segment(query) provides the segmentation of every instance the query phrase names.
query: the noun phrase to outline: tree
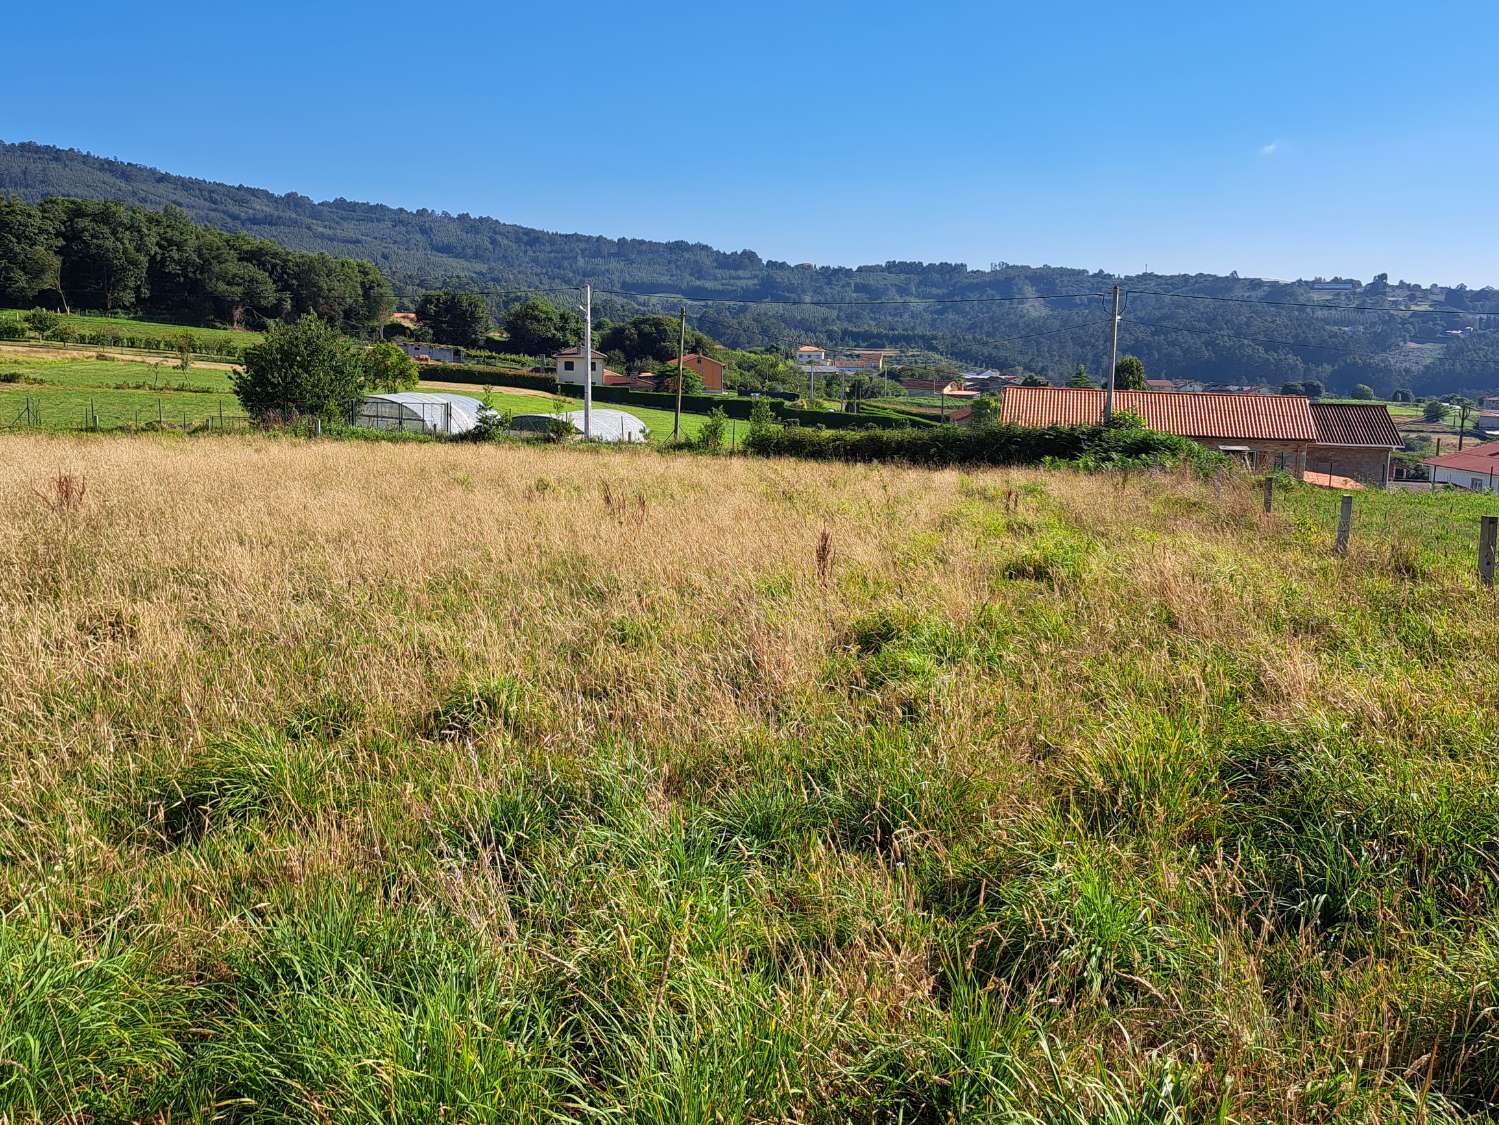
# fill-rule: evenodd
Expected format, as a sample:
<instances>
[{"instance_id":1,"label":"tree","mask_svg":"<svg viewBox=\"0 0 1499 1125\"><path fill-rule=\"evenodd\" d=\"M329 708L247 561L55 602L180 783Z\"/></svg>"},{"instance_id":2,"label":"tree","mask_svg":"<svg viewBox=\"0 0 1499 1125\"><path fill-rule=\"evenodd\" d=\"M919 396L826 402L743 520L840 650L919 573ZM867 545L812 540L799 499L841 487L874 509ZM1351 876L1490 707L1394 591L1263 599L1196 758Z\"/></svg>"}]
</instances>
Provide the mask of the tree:
<instances>
[{"instance_id":1,"label":"tree","mask_svg":"<svg viewBox=\"0 0 1499 1125\"><path fill-rule=\"evenodd\" d=\"M1288 395L1302 396L1306 394L1305 388L1302 383L1294 381L1288 381L1282 384L1281 394Z\"/></svg>"},{"instance_id":2,"label":"tree","mask_svg":"<svg viewBox=\"0 0 1499 1125\"><path fill-rule=\"evenodd\" d=\"M1425 404L1422 415L1425 421L1435 423L1444 421L1448 413L1447 405L1437 400L1431 400Z\"/></svg>"},{"instance_id":3,"label":"tree","mask_svg":"<svg viewBox=\"0 0 1499 1125\"><path fill-rule=\"evenodd\" d=\"M481 346L492 323L487 308L479 295L448 290L425 293L418 303L416 313L418 319L437 343L473 348Z\"/></svg>"},{"instance_id":4,"label":"tree","mask_svg":"<svg viewBox=\"0 0 1499 1125\"><path fill-rule=\"evenodd\" d=\"M1097 386L1087 371L1086 365L1080 362L1076 367L1067 385L1074 388L1093 388Z\"/></svg>"},{"instance_id":5,"label":"tree","mask_svg":"<svg viewBox=\"0 0 1499 1125\"><path fill-rule=\"evenodd\" d=\"M1149 389L1146 381L1145 366L1142 360L1133 355L1125 355L1118 360L1115 369L1115 390L1132 390L1141 391Z\"/></svg>"},{"instance_id":6,"label":"tree","mask_svg":"<svg viewBox=\"0 0 1499 1125\"><path fill-rule=\"evenodd\" d=\"M984 394L973 401L970 416L970 425L975 426L995 425L999 422L1001 415L1001 403L998 396L990 394Z\"/></svg>"},{"instance_id":7,"label":"tree","mask_svg":"<svg viewBox=\"0 0 1499 1125\"><path fill-rule=\"evenodd\" d=\"M34 308L24 316L24 320L28 327L42 337L47 337L58 329L63 323L62 316L49 310L38 308Z\"/></svg>"},{"instance_id":8,"label":"tree","mask_svg":"<svg viewBox=\"0 0 1499 1125\"><path fill-rule=\"evenodd\" d=\"M365 389L365 371L355 344L310 311L291 325L273 325L263 342L245 350L244 371L230 376L234 391L247 412L256 418L277 414L300 414L332 418Z\"/></svg>"},{"instance_id":9,"label":"tree","mask_svg":"<svg viewBox=\"0 0 1499 1125\"><path fill-rule=\"evenodd\" d=\"M1398 389L1393 392L1391 397L1392 401L1400 403L1410 403L1414 401L1414 395L1412 391L1408 389Z\"/></svg>"},{"instance_id":10,"label":"tree","mask_svg":"<svg viewBox=\"0 0 1499 1125\"><path fill-rule=\"evenodd\" d=\"M1021 385L1031 387L1042 387L1050 385L1046 379L1034 373L1027 373L1022 380Z\"/></svg>"},{"instance_id":11,"label":"tree","mask_svg":"<svg viewBox=\"0 0 1499 1125\"><path fill-rule=\"evenodd\" d=\"M1352 388L1351 397L1358 400L1372 400L1375 396L1372 388L1366 384L1359 383Z\"/></svg>"},{"instance_id":12,"label":"tree","mask_svg":"<svg viewBox=\"0 0 1499 1125\"><path fill-rule=\"evenodd\" d=\"M1325 394L1325 387L1319 380L1313 379L1307 379L1302 382L1303 389L1306 396L1313 399L1320 398Z\"/></svg>"},{"instance_id":13,"label":"tree","mask_svg":"<svg viewBox=\"0 0 1499 1125\"><path fill-rule=\"evenodd\" d=\"M361 357L361 364L365 388L372 391L391 392L414 389L420 380L419 364L397 345L392 343L380 343L371 346L364 351Z\"/></svg>"},{"instance_id":14,"label":"tree","mask_svg":"<svg viewBox=\"0 0 1499 1125\"><path fill-rule=\"evenodd\" d=\"M582 331L581 317L576 311L561 308L541 298L533 297L508 308L502 319L502 325L508 337L510 350L523 355L546 356L580 341Z\"/></svg>"},{"instance_id":15,"label":"tree","mask_svg":"<svg viewBox=\"0 0 1499 1125\"><path fill-rule=\"evenodd\" d=\"M690 366L684 366L682 373L683 395L699 394L703 392L704 385L700 374ZM675 394L677 383L677 371L675 366L672 366L657 375L657 389Z\"/></svg>"},{"instance_id":16,"label":"tree","mask_svg":"<svg viewBox=\"0 0 1499 1125\"><path fill-rule=\"evenodd\" d=\"M640 315L622 323L605 328L597 336L599 349L608 352L617 350L623 354L627 364L647 363L653 365L663 364L677 357L680 338L680 322L677 318L658 315ZM686 334L687 351L702 352L711 347L713 342L699 330L689 328Z\"/></svg>"}]
</instances>

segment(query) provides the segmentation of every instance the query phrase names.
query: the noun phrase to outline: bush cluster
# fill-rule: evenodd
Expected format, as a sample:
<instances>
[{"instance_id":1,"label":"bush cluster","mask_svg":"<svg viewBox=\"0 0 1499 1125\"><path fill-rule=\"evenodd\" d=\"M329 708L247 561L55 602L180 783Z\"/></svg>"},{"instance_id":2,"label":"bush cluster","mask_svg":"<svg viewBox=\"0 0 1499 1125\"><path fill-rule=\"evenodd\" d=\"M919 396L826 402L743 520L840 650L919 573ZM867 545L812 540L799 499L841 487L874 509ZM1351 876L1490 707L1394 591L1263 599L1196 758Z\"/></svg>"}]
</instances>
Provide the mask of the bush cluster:
<instances>
[{"instance_id":1,"label":"bush cluster","mask_svg":"<svg viewBox=\"0 0 1499 1125\"><path fill-rule=\"evenodd\" d=\"M932 466L1073 463L1089 468L1168 466L1186 463L1204 471L1227 464L1227 458L1188 439L1148 429L1133 415L1120 415L1109 425L1033 428L999 424L960 428L953 426L861 431L825 431L802 427L754 426L745 445L754 454L856 462L892 461Z\"/></svg>"}]
</instances>

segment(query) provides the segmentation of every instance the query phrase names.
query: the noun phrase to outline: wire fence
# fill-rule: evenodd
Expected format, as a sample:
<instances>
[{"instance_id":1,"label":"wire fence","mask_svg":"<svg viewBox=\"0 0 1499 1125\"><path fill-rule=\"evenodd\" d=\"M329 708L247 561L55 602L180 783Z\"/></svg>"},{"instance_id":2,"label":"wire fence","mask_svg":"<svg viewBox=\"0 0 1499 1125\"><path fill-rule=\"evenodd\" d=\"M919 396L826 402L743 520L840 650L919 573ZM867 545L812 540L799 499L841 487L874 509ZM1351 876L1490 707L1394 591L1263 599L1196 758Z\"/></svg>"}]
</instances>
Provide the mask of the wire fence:
<instances>
[{"instance_id":1,"label":"wire fence","mask_svg":"<svg viewBox=\"0 0 1499 1125\"><path fill-rule=\"evenodd\" d=\"M93 397L71 396L65 401L50 401L28 395L18 409L7 408L0 416L0 430L9 431L91 432L122 431L246 432L255 426L233 397L217 395L211 403L195 403L159 398L152 404L132 404L128 406L108 401L101 403Z\"/></svg>"}]
</instances>

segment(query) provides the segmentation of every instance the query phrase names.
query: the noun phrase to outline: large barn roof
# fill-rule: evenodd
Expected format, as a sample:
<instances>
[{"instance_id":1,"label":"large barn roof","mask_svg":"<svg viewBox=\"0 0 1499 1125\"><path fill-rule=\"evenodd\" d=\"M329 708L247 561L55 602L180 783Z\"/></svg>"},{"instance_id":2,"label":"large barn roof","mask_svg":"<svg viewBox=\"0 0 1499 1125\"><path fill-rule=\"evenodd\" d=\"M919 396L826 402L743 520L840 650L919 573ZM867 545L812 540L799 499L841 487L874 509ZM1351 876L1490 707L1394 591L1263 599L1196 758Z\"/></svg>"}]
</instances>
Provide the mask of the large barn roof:
<instances>
[{"instance_id":1,"label":"large barn roof","mask_svg":"<svg viewBox=\"0 0 1499 1125\"><path fill-rule=\"evenodd\" d=\"M1328 403L1312 402L1310 409L1320 445L1358 446L1397 449L1402 447L1404 443L1387 408L1382 404L1360 403Z\"/></svg>"},{"instance_id":2,"label":"large barn roof","mask_svg":"<svg viewBox=\"0 0 1499 1125\"><path fill-rule=\"evenodd\" d=\"M1116 391L1114 402L1115 412L1136 412L1150 428L1190 438L1317 441L1317 434L1307 399L1302 396ZM1005 422L1032 427L1094 425L1102 420L1104 391L1096 389L1012 386L1004 391L1001 417Z\"/></svg>"}]
</instances>

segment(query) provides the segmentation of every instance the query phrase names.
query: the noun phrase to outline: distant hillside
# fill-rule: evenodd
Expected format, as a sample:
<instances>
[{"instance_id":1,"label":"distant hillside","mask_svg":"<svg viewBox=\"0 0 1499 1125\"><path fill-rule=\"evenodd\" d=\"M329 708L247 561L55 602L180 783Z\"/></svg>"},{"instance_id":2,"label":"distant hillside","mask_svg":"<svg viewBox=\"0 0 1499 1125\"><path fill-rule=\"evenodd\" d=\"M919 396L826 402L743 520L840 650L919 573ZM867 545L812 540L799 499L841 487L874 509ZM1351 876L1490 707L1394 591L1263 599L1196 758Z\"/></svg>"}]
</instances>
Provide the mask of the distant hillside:
<instances>
[{"instance_id":1,"label":"distant hillside","mask_svg":"<svg viewBox=\"0 0 1499 1125\"><path fill-rule=\"evenodd\" d=\"M0 144L0 190L33 202L51 195L122 201L156 209L175 205L196 221L269 239L292 248L372 261L381 267L407 301L422 289L456 281L487 293L496 308L513 299L503 290L595 283L604 315L673 304L640 295L664 293L734 302L694 307L694 323L706 333L733 346L792 345L808 337L830 345L882 346L936 352L973 365L1024 368L1062 379L1080 362L1096 372L1104 352L1107 317L1100 293L1117 280L1132 291L1121 347L1143 357L1151 374L1245 382L1319 378L1341 390L1363 381L1382 391L1405 385L1420 391L1476 390L1499 386L1499 320L1499 291L1414 286L1382 280L1344 290L1204 274L1114 278L1080 269L1010 265L983 271L952 263L891 262L857 267L802 267L762 258L753 251L724 252L699 243L664 242L548 232L491 219L273 192L176 176L149 168L40 144ZM1337 312L1240 301L1365 304L1402 310L1408 315ZM1015 301L1010 298L1059 293L1080 295L1066 300ZM1154 295L1180 292L1235 301L1190 300ZM1464 338L1445 334L1470 324L1477 330ZM893 304L810 305L814 302L897 302ZM950 303L902 305L910 297Z\"/></svg>"}]
</instances>

